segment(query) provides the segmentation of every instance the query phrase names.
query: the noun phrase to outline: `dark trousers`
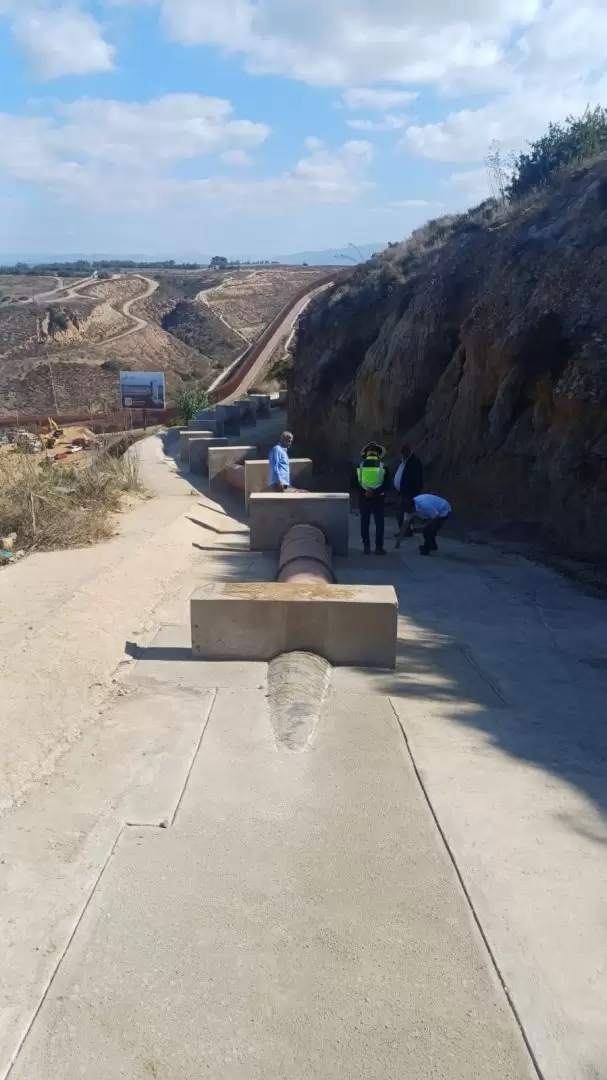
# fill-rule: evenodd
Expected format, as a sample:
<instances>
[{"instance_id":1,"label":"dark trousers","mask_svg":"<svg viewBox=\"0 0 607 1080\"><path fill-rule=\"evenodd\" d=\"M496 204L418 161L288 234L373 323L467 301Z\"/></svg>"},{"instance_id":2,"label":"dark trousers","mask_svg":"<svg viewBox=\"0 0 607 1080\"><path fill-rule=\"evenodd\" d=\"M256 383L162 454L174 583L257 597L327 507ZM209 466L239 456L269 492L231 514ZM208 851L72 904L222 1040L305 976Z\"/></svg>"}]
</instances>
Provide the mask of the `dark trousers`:
<instances>
[{"instance_id":1,"label":"dark trousers","mask_svg":"<svg viewBox=\"0 0 607 1080\"><path fill-rule=\"evenodd\" d=\"M421 492L416 489L409 491L401 491L399 494L399 500L397 510L397 522L399 529L402 528L405 514L407 512L405 508L410 505L411 500Z\"/></svg>"},{"instance_id":2,"label":"dark trousers","mask_svg":"<svg viewBox=\"0 0 607 1080\"><path fill-rule=\"evenodd\" d=\"M428 522L424 528L422 533L424 540L424 546L427 550L432 551L437 550L436 538L448 519L448 517L436 517Z\"/></svg>"},{"instance_id":3,"label":"dark trousers","mask_svg":"<svg viewBox=\"0 0 607 1080\"><path fill-rule=\"evenodd\" d=\"M365 548L371 547L370 536L370 531L371 517L373 517L375 524L375 534L376 550L384 547L385 515L384 500L375 499L363 497L360 501L361 533L362 541Z\"/></svg>"}]
</instances>

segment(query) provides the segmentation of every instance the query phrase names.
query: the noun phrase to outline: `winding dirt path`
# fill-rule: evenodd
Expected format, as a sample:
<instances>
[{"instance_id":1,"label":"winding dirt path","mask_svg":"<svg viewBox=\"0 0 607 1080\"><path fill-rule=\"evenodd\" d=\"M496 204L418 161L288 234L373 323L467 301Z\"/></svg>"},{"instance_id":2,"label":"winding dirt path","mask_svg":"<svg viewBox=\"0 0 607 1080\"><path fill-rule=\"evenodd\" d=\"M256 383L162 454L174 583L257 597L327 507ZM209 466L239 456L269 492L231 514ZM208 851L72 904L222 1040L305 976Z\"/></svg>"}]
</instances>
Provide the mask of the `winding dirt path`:
<instances>
[{"instance_id":1,"label":"winding dirt path","mask_svg":"<svg viewBox=\"0 0 607 1080\"><path fill-rule=\"evenodd\" d=\"M125 302L118 310L125 316L133 321L133 325L128 329L106 339L99 344L106 345L125 338L145 328L149 325L149 321L131 313L131 308L133 304L146 299L154 293L159 288L159 283L152 279L141 276L141 280L146 282L146 289L140 294Z\"/></svg>"}]
</instances>

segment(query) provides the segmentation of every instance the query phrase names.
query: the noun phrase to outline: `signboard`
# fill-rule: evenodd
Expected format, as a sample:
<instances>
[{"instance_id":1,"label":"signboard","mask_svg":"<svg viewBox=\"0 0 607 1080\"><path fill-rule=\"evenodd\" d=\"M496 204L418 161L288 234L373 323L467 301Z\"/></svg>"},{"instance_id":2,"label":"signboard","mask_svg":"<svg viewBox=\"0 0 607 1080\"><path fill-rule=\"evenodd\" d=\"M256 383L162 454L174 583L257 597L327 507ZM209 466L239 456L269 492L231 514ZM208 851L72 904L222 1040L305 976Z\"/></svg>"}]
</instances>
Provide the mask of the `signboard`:
<instances>
[{"instance_id":1,"label":"signboard","mask_svg":"<svg viewBox=\"0 0 607 1080\"><path fill-rule=\"evenodd\" d=\"M165 409L165 372L148 372L132 371L120 373L120 392L122 407L126 409L132 408L149 410L160 409Z\"/></svg>"}]
</instances>

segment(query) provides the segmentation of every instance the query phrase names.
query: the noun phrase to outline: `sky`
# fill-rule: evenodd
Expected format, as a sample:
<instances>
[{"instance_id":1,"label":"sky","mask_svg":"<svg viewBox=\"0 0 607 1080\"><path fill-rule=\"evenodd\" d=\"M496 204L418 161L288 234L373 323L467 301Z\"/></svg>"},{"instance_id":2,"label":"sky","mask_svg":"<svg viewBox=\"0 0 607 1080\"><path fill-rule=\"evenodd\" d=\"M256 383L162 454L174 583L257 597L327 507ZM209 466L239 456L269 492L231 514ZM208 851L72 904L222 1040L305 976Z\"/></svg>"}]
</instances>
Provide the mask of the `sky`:
<instances>
[{"instance_id":1,"label":"sky","mask_svg":"<svg viewBox=\"0 0 607 1080\"><path fill-rule=\"evenodd\" d=\"M425 220L475 205L491 192L485 157L496 139L505 158L566 115L607 100L607 0L332 0L0 0L0 253L103 252L185 257L199 253L266 255L402 239Z\"/></svg>"}]
</instances>

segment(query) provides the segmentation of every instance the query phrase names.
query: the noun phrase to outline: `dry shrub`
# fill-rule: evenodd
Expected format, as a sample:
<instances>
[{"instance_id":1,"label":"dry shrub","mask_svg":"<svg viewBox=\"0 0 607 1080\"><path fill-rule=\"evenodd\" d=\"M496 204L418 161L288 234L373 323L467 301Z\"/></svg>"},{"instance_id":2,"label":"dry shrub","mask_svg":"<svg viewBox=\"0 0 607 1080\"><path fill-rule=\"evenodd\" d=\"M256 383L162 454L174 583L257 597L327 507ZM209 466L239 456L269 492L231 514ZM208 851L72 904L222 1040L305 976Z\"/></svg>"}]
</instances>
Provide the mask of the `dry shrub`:
<instances>
[{"instance_id":1,"label":"dry shrub","mask_svg":"<svg viewBox=\"0 0 607 1080\"><path fill-rule=\"evenodd\" d=\"M60 468L34 456L15 452L0 455L0 535L17 533L16 548L44 550L84 546L109 537L112 533L111 513L119 509L122 497L127 491L141 491L137 458L129 453L117 459L100 450L95 452L90 464L80 468L68 467Z\"/></svg>"}]
</instances>

